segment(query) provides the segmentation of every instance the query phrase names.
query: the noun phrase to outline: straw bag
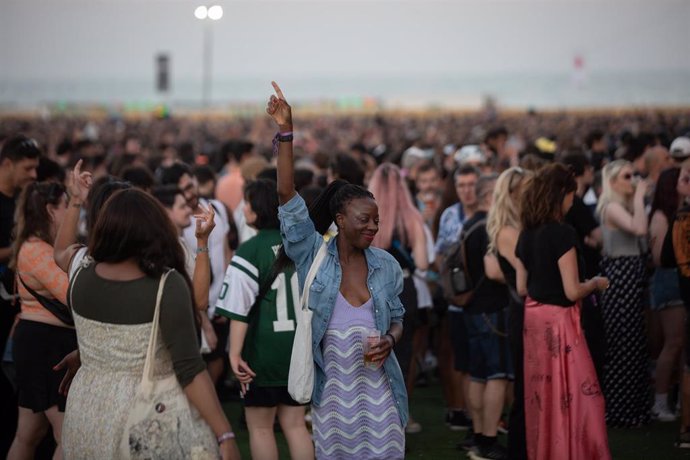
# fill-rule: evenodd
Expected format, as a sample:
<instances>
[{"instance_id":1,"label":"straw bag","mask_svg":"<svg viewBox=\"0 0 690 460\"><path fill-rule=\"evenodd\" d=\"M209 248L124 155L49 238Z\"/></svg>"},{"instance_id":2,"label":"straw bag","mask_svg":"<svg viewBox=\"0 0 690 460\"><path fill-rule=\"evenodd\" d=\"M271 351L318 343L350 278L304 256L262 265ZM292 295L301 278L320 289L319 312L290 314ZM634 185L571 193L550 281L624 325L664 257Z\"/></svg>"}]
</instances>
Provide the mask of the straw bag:
<instances>
[{"instance_id":1,"label":"straw bag","mask_svg":"<svg viewBox=\"0 0 690 460\"><path fill-rule=\"evenodd\" d=\"M138 459L219 459L218 444L210 428L190 404L174 374L154 381L154 365L159 326L160 306L163 289L170 271L161 276L158 289L151 333L141 382L134 396L126 421L122 440L120 446L120 458Z\"/></svg>"},{"instance_id":2,"label":"straw bag","mask_svg":"<svg viewBox=\"0 0 690 460\"><path fill-rule=\"evenodd\" d=\"M312 344L312 334L311 321L313 313L308 307L310 287L325 257L328 248L324 241L319 249L313 261L305 280L304 287L300 301L301 308L297 313L297 325L293 343L288 380L288 391L291 397L300 404L307 404L311 399L314 382L314 368Z\"/></svg>"}]
</instances>

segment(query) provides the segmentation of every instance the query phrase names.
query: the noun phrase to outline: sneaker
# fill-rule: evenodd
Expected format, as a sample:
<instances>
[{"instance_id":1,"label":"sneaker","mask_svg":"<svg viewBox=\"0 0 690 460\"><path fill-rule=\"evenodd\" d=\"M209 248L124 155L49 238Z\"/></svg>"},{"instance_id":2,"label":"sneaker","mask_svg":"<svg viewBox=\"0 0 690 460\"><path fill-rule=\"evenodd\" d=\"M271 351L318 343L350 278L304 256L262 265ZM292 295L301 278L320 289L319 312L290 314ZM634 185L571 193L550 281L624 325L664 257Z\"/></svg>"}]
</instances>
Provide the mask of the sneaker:
<instances>
[{"instance_id":1,"label":"sneaker","mask_svg":"<svg viewBox=\"0 0 690 460\"><path fill-rule=\"evenodd\" d=\"M422 427L421 424L415 421L410 417L407 424L405 428L405 433L408 434L416 434L422 431Z\"/></svg>"},{"instance_id":2,"label":"sneaker","mask_svg":"<svg viewBox=\"0 0 690 460\"><path fill-rule=\"evenodd\" d=\"M495 442L488 446L480 446L477 453L473 456L477 460L507 460L507 449L497 442Z\"/></svg>"},{"instance_id":3,"label":"sneaker","mask_svg":"<svg viewBox=\"0 0 690 460\"><path fill-rule=\"evenodd\" d=\"M672 422L676 420L676 415L670 411L669 411L667 407L662 407L655 405L652 410L653 415L655 419L661 422Z\"/></svg>"},{"instance_id":4,"label":"sneaker","mask_svg":"<svg viewBox=\"0 0 690 460\"><path fill-rule=\"evenodd\" d=\"M674 445L677 448L690 449L690 431L684 431L686 432L681 433L678 438Z\"/></svg>"},{"instance_id":5,"label":"sneaker","mask_svg":"<svg viewBox=\"0 0 690 460\"><path fill-rule=\"evenodd\" d=\"M449 411L446 416L446 425L453 431L460 431L471 430L472 426L472 422L470 418L466 415L464 411L455 411Z\"/></svg>"},{"instance_id":6,"label":"sneaker","mask_svg":"<svg viewBox=\"0 0 690 460\"><path fill-rule=\"evenodd\" d=\"M507 419L503 418L499 421L497 429L498 433L505 434L503 435L508 434L509 430L509 427Z\"/></svg>"},{"instance_id":7,"label":"sneaker","mask_svg":"<svg viewBox=\"0 0 690 460\"><path fill-rule=\"evenodd\" d=\"M469 452L475 452L476 454L478 448L475 439L473 430L468 430L466 435L464 439L456 444L456 448L459 450L463 450Z\"/></svg>"}]
</instances>

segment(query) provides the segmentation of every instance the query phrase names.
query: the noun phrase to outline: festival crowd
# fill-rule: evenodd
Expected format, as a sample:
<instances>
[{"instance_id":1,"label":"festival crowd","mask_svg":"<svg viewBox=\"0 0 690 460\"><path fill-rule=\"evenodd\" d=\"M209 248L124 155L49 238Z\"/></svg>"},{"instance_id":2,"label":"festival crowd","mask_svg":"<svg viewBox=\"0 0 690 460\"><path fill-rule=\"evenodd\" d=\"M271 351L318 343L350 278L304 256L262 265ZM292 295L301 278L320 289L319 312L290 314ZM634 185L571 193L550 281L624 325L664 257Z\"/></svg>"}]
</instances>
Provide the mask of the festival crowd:
<instances>
[{"instance_id":1,"label":"festival crowd","mask_svg":"<svg viewBox=\"0 0 690 460\"><path fill-rule=\"evenodd\" d=\"M606 427L638 427L653 422L681 422L676 447L690 449L690 321L690 112L502 113L491 110L467 114L324 116L296 116L276 83L264 117L231 119L9 118L0 123L0 342L4 351L0 376L1 411L9 429L3 429L0 454L10 459L53 458L241 458L234 432L220 403L229 386L242 397L252 459L278 459L274 427L280 425L293 459L403 459L407 440L424 429L407 405L419 384L437 375L447 410L440 414L460 449L473 459L610 459Z\"/></svg>"}]
</instances>

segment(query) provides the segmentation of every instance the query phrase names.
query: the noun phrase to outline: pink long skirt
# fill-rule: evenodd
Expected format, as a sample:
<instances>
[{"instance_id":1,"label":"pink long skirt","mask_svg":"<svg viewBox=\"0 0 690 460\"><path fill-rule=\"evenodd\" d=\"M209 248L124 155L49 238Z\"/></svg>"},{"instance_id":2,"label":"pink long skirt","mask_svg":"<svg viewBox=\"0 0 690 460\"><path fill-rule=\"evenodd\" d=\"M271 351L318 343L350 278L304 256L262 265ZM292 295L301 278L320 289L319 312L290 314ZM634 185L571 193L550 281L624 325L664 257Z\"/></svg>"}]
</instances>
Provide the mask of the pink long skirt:
<instances>
[{"instance_id":1,"label":"pink long skirt","mask_svg":"<svg viewBox=\"0 0 690 460\"><path fill-rule=\"evenodd\" d=\"M528 456L529 460L583 460L610 459L605 419L605 403L586 342L580 326L580 306L565 308L552 305L542 304L528 297L525 302L524 339L524 368L526 436Z\"/></svg>"}]
</instances>

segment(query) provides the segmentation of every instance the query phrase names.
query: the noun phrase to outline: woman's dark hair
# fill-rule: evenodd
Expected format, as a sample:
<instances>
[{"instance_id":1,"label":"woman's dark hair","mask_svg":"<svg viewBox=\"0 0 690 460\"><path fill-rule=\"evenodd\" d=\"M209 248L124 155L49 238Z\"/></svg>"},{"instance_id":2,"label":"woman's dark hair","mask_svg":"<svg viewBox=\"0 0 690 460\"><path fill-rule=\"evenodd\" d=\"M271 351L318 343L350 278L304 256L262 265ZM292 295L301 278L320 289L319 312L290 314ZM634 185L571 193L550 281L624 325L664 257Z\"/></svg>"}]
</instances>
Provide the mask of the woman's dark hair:
<instances>
[{"instance_id":1,"label":"woman's dark hair","mask_svg":"<svg viewBox=\"0 0 690 460\"><path fill-rule=\"evenodd\" d=\"M61 183L65 183L66 174L63 168L56 162L46 157L41 156L39 159L39 164L36 170L37 180L38 182L53 181Z\"/></svg>"},{"instance_id":2,"label":"woman's dark hair","mask_svg":"<svg viewBox=\"0 0 690 460\"><path fill-rule=\"evenodd\" d=\"M680 174L680 168L672 167L661 172L657 182L651 207L650 220L657 210L662 211L670 226L673 221L679 206L680 199L676 188Z\"/></svg>"},{"instance_id":3,"label":"woman's dark hair","mask_svg":"<svg viewBox=\"0 0 690 460\"><path fill-rule=\"evenodd\" d=\"M205 184L211 181L216 182L216 174L210 166L206 165L199 165L193 168L193 173L197 180L199 184Z\"/></svg>"},{"instance_id":4,"label":"woman's dark hair","mask_svg":"<svg viewBox=\"0 0 690 460\"><path fill-rule=\"evenodd\" d=\"M275 183L277 183L277 169L274 167L269 167L264 169L257 174L256 179L261 179L270 180L274 182Z\"/></svg>"},{"instance_id":5,"label":"woman's dark hair","mask_svg":"<svg viewBox=\"0 0 690 460\"><path fill-rule=\"evenodd\" d=\"M565 165L570 167L573 171L576 177L580 177L584 175L587 168L590 164L588 158L583 152L579 151L571 151L566 153L563 157L561 162Z\"/></svg>"},{"instance_id":6,"label":"woman's dark hair","mask_svg":"<svg viewBox=\"0 0 690 460\"><path fill-rule=\"evenodd\" d=\"M62 184L55 182L35 182L26 186L20 196L15 213L15 224L12 258L9 264L11 268L15 268L19 251L23 243L31 237L36 237L52 245L54 241L54 236L51 231L52 219L47 209L48 205L57 206L65 195L65 188Z\"/></svg>"},{"instance_id":7,"label":"woman's dark hair","mask_svg":"<svg viewBox=\"0 0 690 460\"><path fill-rule=\"evenodd\" d=\"M258 179L249 183L245 186L244 195L252 210L256 215L256 219L254 226L258 229L278 229L280 225L278 217L278 208L279 204L277 190L275 182L267 179Z\"/></svg>"},{"instance_id":8,"label":"woman's dark hair","mask_svg":"<svg viewBox=\"0 0 690 460\"><path fill-rule=\"evenodd\" d=\"M155 184L155 179L151 171L145 166L128 166L122 170L121 177L123 181L128 182L132 185L146 191L150 190Z\"/></svg>"},{"instance_id":9,"label":"woman's dark hair","mask_svg":"<svg viewBox=\"0 0 690 460\"><path fill-rule=\"evenodd\" d=\"M184 253L180 243L178 233L163 206L150 195L136 188L128 188L114 193L106 202L95 224L89 243L88 252L96 262L117 263L133 258L139 267L147 276L158 277L170 268L177 270L192 287L186 272Z\"/></svg>"},{"instance_id":10,"label":"woman's dark hair","mask_svg":"<svg viewBox=\"0 0 690 460\"><path fill-rule=\"evenodd\" d=\"M120 181L116 178L112 176L104 176L95 181L89 191L87 198L86 225L87 235L91 235L94 226L100 212L108 198L115 192L120 190L132 188L129 183Z\"/></svg>"},{"instance_id":11,"label":"woman's dark hair","mask_svg":"<svg viewBox=\"0 0 690 460\"><path fill-rule=\"evenodd\" d=\"M184 198L183 191L175 185L166 185L162 186L158 186L153 188L150 194L155 198L167 209L172 209L175 202L175 198L178 194Z\"/></svg>"},{"instance_id":12,"label":"woman's dark hair","mask_svg":"<svg viewBox=\"0 0 690 460\"><path fill-rule=\"evenodd\" d=\"M191 167L184 163L178 161L172 164L171 166L159 169L156 173L158 181L161 185L165 185L172 184L177 185L184 174L194 177Z\"/></svg>"},{"instance_id":13,"label":"woman's dark hair","mask_svg":"<svg viewBox=\"0 0 690 460\"><path fill-rule=\"evenodd\" d=\"M311 185L306 187L299 191L299 193L305 201L308 208L310 208L312 204L316 201L323 191L325 189L316 185Z\"/></svg>"},{"instance_id":14,"label":"woman's dark hair","mask_svg":"<svg viewBox=\"0 0 690 460\"><path fill-rule=\"evenodd\" d=\"M563 199L567 194L576 190L577 186L573 171L562 164L554 163L542 167L532 178L527 180L522 194L521 217L522 229L530 229L538 227L544 224L562 219L561 211Z\"/></svg>"},{"instance_id":15,"label":"woman's dark hair","mask_svg":"<svg viewBox=\"0 0 690 460\"><path fill-rule=\"evenodd\" d=\"M297 168L294 172L294 176L295 188L299 194L304 188L305 188L313 184L314 180L314 173L311 169L303 168Z\"/></svg>"},{"instance_id":16,"label":"woman's dark hair","mask_svg":"<svg viewBox=\"0 0 690 460\"><path fill-rule=\"evenodd\" d=\"M444 178L443 192L441 196L441 203L434 217L432 228L432 234L435 239L438 234L440 225L440 220L443 213L446 209L458 203L459 201L455 184L457 169L447 175L445 179Z\"/></svg>"},{"instance_id":17,"label":"woman's dark hair","mask_svg":"<svg viewBox=\"0 0 690 460\"><path fill-rule=\"evenodd\" d=\"M352 200L365 198L374 199L373 194L363 187L358 185L351 184L342 180L335 180L329 184L309 207L309 215L314 225L317 232L322 235L326 233L335 219L335 215L343 212L347 204ZM293 263L286 254L282 245L274 266L274 270L279 272Z\"/></svg>"},{"instance_id":18,"label":"woman's dark hair","mask_svg":"<svg viewBox=\"0 0 690 460\"><path fill-rule=\"evenodd\" d=\"M330 168L334 177L338 179L341 179L354 185L363 186L365 174L361 166L351 155L343 153L339 153L332 158L329 164L329 168Z\"/></svg>"}]
</instances>

